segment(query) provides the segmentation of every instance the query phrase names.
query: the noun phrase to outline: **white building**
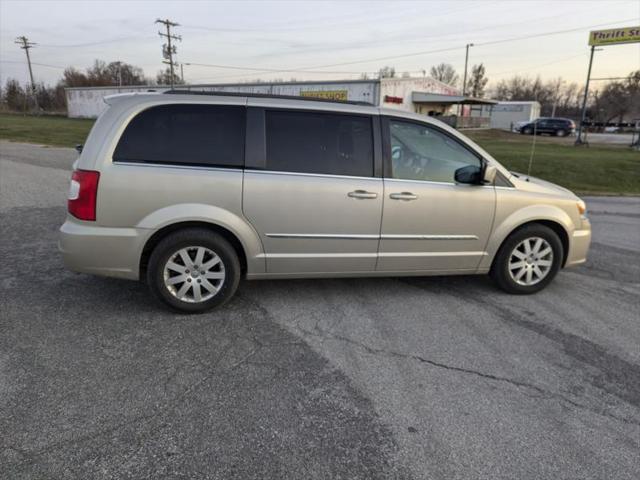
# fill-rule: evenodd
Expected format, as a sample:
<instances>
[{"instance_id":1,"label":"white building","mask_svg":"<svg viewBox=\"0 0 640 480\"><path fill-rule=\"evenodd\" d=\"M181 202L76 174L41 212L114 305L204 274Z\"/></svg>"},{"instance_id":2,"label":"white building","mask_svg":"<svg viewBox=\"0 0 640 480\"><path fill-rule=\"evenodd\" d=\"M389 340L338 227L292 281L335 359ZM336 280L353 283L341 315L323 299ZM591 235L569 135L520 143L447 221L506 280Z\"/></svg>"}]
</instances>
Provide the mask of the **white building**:
<instances>
[{"instance_id":1,"label":"white building","mask_svg":"<svg viewBox=\"0 0 640 480\"><path fill-rule=\"evenodd\" d=\"M479 115L490 115L490 127L496 129L511 130L519 123L529 122L540 117L540 112L541 106L539 102L535 101L499 101L494 105L481 107ZM477 111L473 110L472 115L475 115Z\"/></svg>"},{"instance_id":2,"label":"white building","mask_svg":"<svg viewBox=\"0 0 640 480\"><path fill-rule=\"evenodd\" d=\"M235 92L314 97L340 100L361 101L380 106L429 115L445 116L454 113L454 106L463 104L490 105L496 102L462 97L460 90L429 77L418 78L393 78L374 80L316 81L260 83L181 85L174 88L182 90ZM67 88L66 93L68 116L72 118L96 118L106 107L103 97L118 93L154 91L162 92L171 89L166 86L129 86L125 87L89 87Z\"/></svg>"}]
</instances>

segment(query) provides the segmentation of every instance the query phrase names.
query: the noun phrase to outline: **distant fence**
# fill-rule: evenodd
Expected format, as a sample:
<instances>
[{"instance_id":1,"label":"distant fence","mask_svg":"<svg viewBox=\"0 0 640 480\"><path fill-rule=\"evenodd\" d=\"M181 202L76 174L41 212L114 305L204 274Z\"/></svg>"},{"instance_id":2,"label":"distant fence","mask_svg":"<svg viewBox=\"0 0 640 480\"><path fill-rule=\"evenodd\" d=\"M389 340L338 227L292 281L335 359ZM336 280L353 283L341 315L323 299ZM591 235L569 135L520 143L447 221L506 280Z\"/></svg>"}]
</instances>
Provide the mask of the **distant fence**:
<instances>
[{"instance_id":1,"label":"distant fence","mask_svg":"<svg viewBox=\"0 0 640 480\"><path fill-rule=\"evenodd\" d=\"M586 121L581 124L590 132L622 132L631 133L640 131L640 120L634 120L629 122L603 122Z\"/></svg>"}]
</instances>

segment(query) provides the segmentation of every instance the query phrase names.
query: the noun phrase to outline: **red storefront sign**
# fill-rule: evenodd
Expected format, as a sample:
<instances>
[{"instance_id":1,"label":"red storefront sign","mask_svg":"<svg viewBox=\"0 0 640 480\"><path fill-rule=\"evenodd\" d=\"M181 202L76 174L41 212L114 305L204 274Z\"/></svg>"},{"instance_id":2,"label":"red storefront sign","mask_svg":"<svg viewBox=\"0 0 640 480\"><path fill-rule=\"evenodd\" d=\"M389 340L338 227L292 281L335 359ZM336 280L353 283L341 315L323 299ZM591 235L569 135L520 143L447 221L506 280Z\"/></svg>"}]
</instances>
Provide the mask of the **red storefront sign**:
<instances>
[{"instance_id":1,"label":"red storefront sign","mask_svg":"<svg viewBox=\"0 0 640 480\"><path fill-rule=\"evenodd\" d=\"M384 102L387 103L391 103L402 104L403 102L403 98L394 96L385 95L384 98Z\"/></svg>"}]
</instances>

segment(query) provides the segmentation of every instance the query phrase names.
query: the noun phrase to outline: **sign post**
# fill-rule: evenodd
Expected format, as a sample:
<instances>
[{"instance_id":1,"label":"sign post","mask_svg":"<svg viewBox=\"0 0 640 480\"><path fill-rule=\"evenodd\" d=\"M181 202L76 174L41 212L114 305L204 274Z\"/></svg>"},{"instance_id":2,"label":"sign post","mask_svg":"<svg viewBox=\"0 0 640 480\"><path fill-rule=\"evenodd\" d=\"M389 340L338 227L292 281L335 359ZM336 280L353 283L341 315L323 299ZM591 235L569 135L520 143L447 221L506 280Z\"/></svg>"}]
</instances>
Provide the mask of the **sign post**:
<instances>
[{"instance_id":1,"label":"sign post","mask_svg":"<svg viewBox=\"0 0 640 480\"><path fill-rule=\"evenodd\" d=\"M583 138L583 133L586 116L588 93L594 54L596 46L604 46L622 44L635 43L640 42L640 26L635 27L627 27L595 31L591 31L589 35L589 43L591 50L588 71L583 100L581 119L578 130L578 135L575 144L576 146L588 144Z\"/></svg>"}]
</instances>

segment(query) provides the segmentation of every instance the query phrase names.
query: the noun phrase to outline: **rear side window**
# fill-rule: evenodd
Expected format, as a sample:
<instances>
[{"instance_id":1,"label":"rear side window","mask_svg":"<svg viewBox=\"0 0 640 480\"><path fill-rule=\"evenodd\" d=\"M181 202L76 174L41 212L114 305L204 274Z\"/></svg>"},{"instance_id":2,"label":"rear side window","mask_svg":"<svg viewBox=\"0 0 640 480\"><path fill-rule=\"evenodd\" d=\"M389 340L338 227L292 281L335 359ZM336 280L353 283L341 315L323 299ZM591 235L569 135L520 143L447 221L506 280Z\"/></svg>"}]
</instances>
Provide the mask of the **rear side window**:
<instances>
[{"instance_id":1,"label":"rear side window","mask_svg":"<svg viewBox=\"0 0 640 480\"><path fill-rule=\"evenodd\" d=\"M373 176L373 148L372 119L367 116L347 115L311 112L277 111L266 111L266 120L267 170L279 171L355 176Z\"/></svg>"},{"instance_id":2,"label":"rear side window","mask_svg":"<svg viewBox=\"0 0 640 480\"><path fill-rule=\"evenodd\" d=\"M149 108L140 113L129 123L120 139L113 156L113 162L128 162L199 165L229 167L242 167L244 163L245 108L240 106L195 105L185 104L173 104Z\"/></svg>"}]
</instances>

